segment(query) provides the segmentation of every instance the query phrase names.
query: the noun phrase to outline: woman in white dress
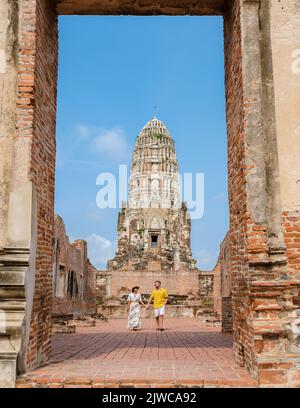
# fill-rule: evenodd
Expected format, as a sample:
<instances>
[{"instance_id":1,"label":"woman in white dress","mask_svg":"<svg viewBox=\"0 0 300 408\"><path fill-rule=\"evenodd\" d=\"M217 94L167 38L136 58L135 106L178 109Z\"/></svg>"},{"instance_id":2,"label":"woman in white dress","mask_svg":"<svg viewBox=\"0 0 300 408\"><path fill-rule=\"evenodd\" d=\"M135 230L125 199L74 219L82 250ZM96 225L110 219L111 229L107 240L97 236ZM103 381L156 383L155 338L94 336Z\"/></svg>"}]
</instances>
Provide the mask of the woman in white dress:
<instances>
[{"instance_id":1,"label":"woman in white dress","mask_svg":"<svg viewBox=\"0 0 300 408\"><path fill-rule=\"evenodd\" d=\"M128 328L135 331L141 328L141 312L140 307L141 303L144 307L145 305L142 300L141 295L138 291L139 288L140 287L136 286L132 288L132 292L128 296L128 304L127 308L128 314Z\"/></svg>"}]
</instances>

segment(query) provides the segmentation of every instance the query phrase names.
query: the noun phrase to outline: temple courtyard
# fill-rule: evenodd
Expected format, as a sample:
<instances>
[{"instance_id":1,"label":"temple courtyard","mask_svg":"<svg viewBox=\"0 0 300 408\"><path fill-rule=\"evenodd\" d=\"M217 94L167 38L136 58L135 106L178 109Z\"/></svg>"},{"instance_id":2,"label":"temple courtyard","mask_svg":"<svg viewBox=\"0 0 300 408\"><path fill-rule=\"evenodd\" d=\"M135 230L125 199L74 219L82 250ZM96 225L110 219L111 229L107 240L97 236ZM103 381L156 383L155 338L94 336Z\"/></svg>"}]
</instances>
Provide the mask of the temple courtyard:
<instances>
[{"instance_id":1,"label":"temple courtyard","mask_svg":"<svg viewBox=\"0 0 300 408\"><path fill-rule=\"evenodd\" d=\"M66 387L177 387L185 386L210 387L257 387L257 382L241 367L237 366L233 359L232 346L232 337L227 334L222 334L218 327L209 327L193 318L170 318L165 321L165 332L156 332L154 319L143 320L143 329L138 332L129 332L126 327L127 322L122 319L113 319L106 322L97 322L96 327L80 327L75 334L57 334L53 337L51 358L48 365L26 374L18 378L17 387Z\"/></svg>"}]
</instances>

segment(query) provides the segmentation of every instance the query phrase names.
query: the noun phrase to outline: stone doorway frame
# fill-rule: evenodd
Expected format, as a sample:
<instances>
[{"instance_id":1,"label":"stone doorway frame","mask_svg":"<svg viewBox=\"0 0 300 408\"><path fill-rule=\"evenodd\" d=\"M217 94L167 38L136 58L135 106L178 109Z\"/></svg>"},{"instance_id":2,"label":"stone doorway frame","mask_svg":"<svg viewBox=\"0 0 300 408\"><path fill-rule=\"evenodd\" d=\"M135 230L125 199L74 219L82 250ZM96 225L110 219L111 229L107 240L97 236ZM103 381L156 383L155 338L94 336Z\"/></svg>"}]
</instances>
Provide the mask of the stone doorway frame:
<instances>
[{"instance_id":1,"label":"stone doorway frame","mask_svg":"<svg viewBox=\"0 0 300 408\"><path fill-rule=\"evenodd\" d=\"M297 379L297 361L300 357L298 323L300 281L289 264L285 222L293 223L281 208L276 119L270 26L270 0L78 0L3 0L0 7L0 23L8 28L0 33L1 64L0 68L1 126L0 152L2 156L0 171L0 223L3 227L0 232L0 308L5 316L6 328L0 334L0 386L14 386L16 374L34 369L48 360L51 344L52 271L55 161L55 144L57 65L57 16L65 14L127 15L224 15L226 104L228 153L228 176L230 219L230 242L232 254L233 308L233 331L235 360L263 383L270 381L270 377L283 384L291 374Z\"/></svg>"}]
</instances>

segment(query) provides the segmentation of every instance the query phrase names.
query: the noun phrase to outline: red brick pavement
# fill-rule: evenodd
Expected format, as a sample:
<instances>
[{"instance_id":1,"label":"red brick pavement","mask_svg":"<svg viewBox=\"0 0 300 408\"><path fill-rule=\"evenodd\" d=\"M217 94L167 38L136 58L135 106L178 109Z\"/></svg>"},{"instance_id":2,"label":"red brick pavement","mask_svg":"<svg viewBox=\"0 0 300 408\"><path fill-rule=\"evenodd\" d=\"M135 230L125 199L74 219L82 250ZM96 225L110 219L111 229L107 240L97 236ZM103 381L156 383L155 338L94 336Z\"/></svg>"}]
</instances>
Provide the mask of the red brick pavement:
<instances>
[{"instance_id":1,"label":"red brick pavement","mask_svg":"<svg viewBox=\"0 0 300 408\"><path fill-rule=\"evenodd\" d=\"M78 328L76 334L63 334L54 336L52 346L52 354L50 364L20 377L17 381L17 387L113 387L126 386L144 387L167 386L174 387L179 386L222 387L228 386L235 387L255 387L258 383L242 368L237 366L233 361L231 336L220 333L219 329L208 327L193 319L173 319L166 320L166 330L162 332L155 332L154 320L144 320L142 332L128 332L125 320L111 320L107 323L98 323L96 327L88 328Z\"/></svg>"}]
</instances>

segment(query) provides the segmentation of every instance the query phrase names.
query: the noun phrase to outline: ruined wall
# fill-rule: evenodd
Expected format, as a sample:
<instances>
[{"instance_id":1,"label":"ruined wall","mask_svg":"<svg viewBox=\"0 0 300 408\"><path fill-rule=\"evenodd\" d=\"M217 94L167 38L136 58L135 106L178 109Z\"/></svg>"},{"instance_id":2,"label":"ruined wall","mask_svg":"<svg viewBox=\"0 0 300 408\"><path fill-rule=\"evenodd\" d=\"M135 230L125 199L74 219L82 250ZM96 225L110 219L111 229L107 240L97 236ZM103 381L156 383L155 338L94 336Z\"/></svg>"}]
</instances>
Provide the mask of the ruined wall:
<instances>
[{"instance_id":1,"label":"ruined wall","mask_svg":"<svg viewBox=\"0 0 300 408\"><path fill-rule=\"evenodd\" d=\"M213 307L213 274L210 272L204 272L196 269L192 271L188 270L170 271L166 273L156 264L155 270L155 260L151 264L153 269L147 269L143 271L130 269L113 271L107 270L97 272L96 285L96 302L98 314L106 318L127 318L126 310L127 298L133 286L139 286L145 303L147 302L154 287L154 282L158 279L162 281L162 286L166 288L169 294L168 306L166 312L166 316L171 317L196 317L204 311L212 311ZM141 315L145 318L151 317L153 312L143 310Z\"/></svg>"},{"instance_id":2,"label":"ruined wall","mask_svg":"<svg viewBox=\"0 0 300 408\"><path fill-rule=\"evenodd\" d=\"M260 346L261 374L265 382L271 382L279 384L289 383L294 385L300 382L299 364L300 350L299 344L300 336L300 304L299 300L300 290L300 172L300 118L299 114L300 94L300 49L299 45L300 27L300 3L292 0L287 0L283 2L270 2L269 15L269 34L271 43L270 54L271 65L274 84L274 123L276 127L276 137L278 149L278 178L280 185L280 202L281 220L283 228L286 262L281 268L285 281L277 281L269 282L269 286L266 291L270 298L264 300L256 307L262 309L260 316L265 317L267 313L273 317L273 323L278 327L274 331L276 337L272 339L262 333L263 342ZM271 364L265 364L271 360L272 353L279 356L284 350L284 358L279 359ZM264 312L264 308L272 310ZM287 333L283 337L282 333Z\"/></svg>"},{"instance_id":3,"label":"ruined wall","mask_svg":"<svg viewBox=\"0 0 300 408\"><path fill-rule=\"evenodd\" d=\"M222 292L221 271L220 257L212 271L213 275L213 309L218 319L221 319L222 309L222 297L221 290Z\"/></svg>"},{"instance_id":4,"label":"ruined wall","mask_svg":"<svg viewBox=\"0 0 300 408\"><path fill-rule=\"evenodd\" d=\"M54 230L55 248L53 271L54 276L53 283L53 314L58 315L71 314L75 317L89 313L95 313L96 279L96 275L97 271L89 261L87 257L87 243L83 240L76 240L71 244L67 235L64 223L61 217L55 214L55 226Z\"/></svg>"},{"instance_id":5,"label":"ruined wall","mask_svg":"<svg viewBox=\"0 0 300 408\"><path fill-rule=\"evenodd\" d=\"M222 333L227 333L231 334L233 329L232 310L232 298L233 297L230 296L226 297L222 297L221 306L221 327Z\"/></svg>"},{"instance_id":6,"label":"ruined wall","mask_svg":"<svg viewBox=\"0 0 300 408\"><path fill-rule=\"evenodd\" d=\"M246 166L240 164L245 162L244 108L241 30L241 12L239 0L234 0L232 8L227 11L224 18L225 52L226 107L228 148L228 184L230 219L230 237L232 253L232 277L234 332L234 352L236 360L243 366L245 358L245 348L248 348L247 356L250 361L255 358L251 354L251 345L252 339L246 321L250 306L247 297L247 284L249 277L247 258L246 245L247 205L246 181Z\"/></svg>"},{"instance_id":7,"label":"ruined wall","mask_svg":"<svg viewBox=\"0 0 300 408\"><path fill-rule=\"evenodd\" d=\"M231 277L231 255L230 240L230 236L229 232L228 232L225 237L220 246L220 253L219 257L221 269L221 296L223 297L227 297L231 295L232 288Z\"/></svg>"},{"instance_id":8,"label":"ruined wall","mask_svg":"<svg viewBox=\"0 0 300 408\"><path fill-rule=\"evenodd\" d=\"M98 270L92 264L88 258L87 261L87 273L84 280L85 291L84 294L83 299L87 306L88 313L94 313L96 309L95 310L96 289L96 276L98 272Z\"/></svg>"},{"instance_id":9,"label":"ruined wall","mask_svg":"<svg viewBox=\"0 0 300 408\"><path fill-rule=\"evenodd\" d=\"M32 368L48 360L50 349L51 316L52 302L52 277L54 206L55 150L56 105L57 51L57 17L52 3L45 0L38 1L29 0L21 2L20 19L20 37L18 85L16 120L16 139L14 147L16 156L21 158L20 164L15 158L16 171L20 173L20 177L28 177L34 186L36 198L36 214L37 234L35 268L34 296L31 315L29 342L27 352L27 368ZM25 153L29 155L29 163L27 167L22 157Z\"/></svg>"},{"instance_id":10,"label":"ruined wall","mask_svg":"<svg viewBox=\"0 0 300 408\"><path fill-rule=\"evenodd\" d=\"M21 345L16 345L15 350L21 349L18 359L19 370L23 371L46 361L50 350L50 315L52 298L51 293L52 286L51 275L54 191L56 98L57 48L56 14L52 3L45 0L37 2L33 0L16 2L17 1L1 1L3 21L0 41L5 50L0 50L1 79L1 136L0 149L3 154L0 166L0 218L1 226L0 241L2 261L0 266L4 268L5 278L10 287L10 296L7 292L3 297L7 303L10 297L20 303L18 307L18 315L24 314L22 325L15 325L11 339L22 340Z\"/></svg>"},{"instance_id":11,"label":"ruined wall","mask_svg":"<svg viewBox=\"0 0 300 408\"><path fill-rule=\"evenodd\" d=\"M255 335L251 321L256 318L252 310L252 301L255 296L252 292L252 282L259 276L261 265L269 262L267 230L268 226L267 205L268 201L266 171L266 139L262 136L265 130L264 125L261 99L263 86L262 81L261 53L259 11L260 2L243 2L234 0L230 9L225 14L224 22L225 44L226 106L228 145L228 183L230 218L230 233L233 321L234 355L239 364L244 365L254 376L258 376L258 369L256 352L254 346L254 339Z\"/></svg>"},{"instance_id":12,"label":"ruined wall","mask_svg":"<svg viewBox=\"0 0 300 408\"><path fill-rule=\"evenodd\" d=\"M160 264L153 261L146 270L135 270L130 268L126 269L111 271L112 278L111 281L111 296L119 296L124 293L129 293L134 285L140 286L140 291L145 294L152 292L155 280L161 280L162 286L166 288L170 294L176 294L181 295L192 294L197 295L198 291L198 277L199 271L195 270L183 270L166 272L161 270Z\"/></svg>"},{"instance_id":13,"label":"ruined wall","mask_svg":"<svg viewBox=\"0 0 300 408\"><path fill-rule=\"evenodd\" d=\"M232 269L231 260L230 235L228 231L225 237L221 244L218 258L217 262L212 272L214 276L213 299L213 305L214 311L222 323L222 332L232 332L232 327L228 331L228 327L231 325L232 326L232 311L231 292L232 294L231 277ZM225 312L224 307L226 310Z\"/></svg>"},{"instance_id":14,"label":"ruined wall","mask_svg":"<svg viewBox=\"0 0 300 408\"><path fill-rule=\"evenodd\" d=\"M209 308L213 309L213 302L214 280L214 276L213 272L209 271L201 271L198 275L198 293L201 299L201 303L204 309L205 308Z\"/></svg>"},{"instance_id":15,"label":"ruined wall","mask_svg":"<svg viewBox=\"0 0 300 408\"><path fill-rule=\"evenodd\" d=\"M112 297L111 296L111 273L105 270L98 270L96 273L96 305L103 304L106 298Z\"/></svg>"},{"instance_id":16,"label":"ruined wall","mask_svg":"<svg viewBox=\"0 0 300 408\"><path fill-rule=\"evenodd\" d=\"M299 279L300 275L300 153L300 118L299 114L300 98L300 47L299 43L300 27L300 3L291 1L287 1L282 5L276 2L272 4L270 11L273 67L274 71L274 86L278 148L279 169L281 196L282 215L284 230L285 243L287 247L288 269L290 274Z\"/></svg>"},{"instance_id":17,"label":"ruined wall","mask_svg":"<svg viewBox=\"0 0 300 408\"><path fill-rule=\"evenodd\" d=\"M55 157L56 89L57 65L57 18L53 3L44 0L38 1L33 0L21 1L6 0L1 2L1 29L0 39L1 106L1 134L0 147L1 151L0 170L0 248L0 270L3 284L1 300L9 318L4 343L13 345L10 355L18 354L18 370L22 372L46 362L50 351L51 316L52 300L52 254Z\"/></svg>"},{"instance_id":18,"label":"ruined wall","mask_svg":"<svg viewBox=\"0 0 300 408\"><path fill-rule=\"evenodd\" d=\"M230 236L228 232L220 246L220 257L219 257L221 273L221 289L220 293L221 303L221 315L222 333L232 333L233 326L232 315L232 279L231 275L232 271L231 259Z\"/></svg>"},{"instance_id":19,"label":"ruined wall","mask_svg":"<svg viewBox=\"0 0 300 408\"><path fill-rule=\"evenodd\" d=\"M277 383L275 384L297 383L297 360L299 356L299 335L297 315L298 311L299 276L294 266L298 261L298 244L295 240L298 226L294 213L282 212L282 204L289 198L284 198L284 175L289 174L289 191L295 187L298 166L292 167L280 152L280 131L277 127L278 116L281 109L278 99L290 78L284 76L281 71L284 61L276 55L275 34L281 31L277 38L282 47L284 43L292 44L299 15L299 8L294 1L275 2L263 1L233 1L231 10L225 14L225 58L228 138L230 227L231 256L234 352L236 359L264 384ZM288 103L293 117L297 106L291 92L291 101L286 93L281 103ZM282 20L286 22L278 26L275 19L285 17L288 9L290 15ZM296 193L291 193L292 199L298 201ZM293 151L297 152L298 147L294 146Z\"/></svg>"}]
</instances>

